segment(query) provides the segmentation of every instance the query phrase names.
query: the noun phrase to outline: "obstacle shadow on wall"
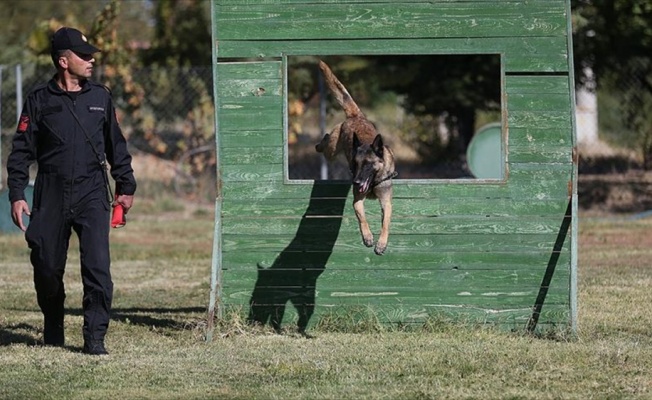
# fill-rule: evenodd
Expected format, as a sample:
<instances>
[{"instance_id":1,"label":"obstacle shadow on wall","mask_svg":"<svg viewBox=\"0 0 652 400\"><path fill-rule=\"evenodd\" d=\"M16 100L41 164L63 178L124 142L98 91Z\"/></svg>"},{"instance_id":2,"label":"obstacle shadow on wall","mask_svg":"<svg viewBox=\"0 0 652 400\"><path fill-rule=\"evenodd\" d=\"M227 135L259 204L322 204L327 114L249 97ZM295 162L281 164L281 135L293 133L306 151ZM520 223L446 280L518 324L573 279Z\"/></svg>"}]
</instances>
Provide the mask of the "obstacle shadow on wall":
<instances>
[{"instance_id":1,"label":"obstacle shadow on wall","mask_svg":"<svg viewBox=\"0 0 652 400\"><path fill-rule=\"evenodd\" d=\"M552 280L563 246L565 240L568 234L572 220L572 202L570 199L555 243L548 264L546 271L543 278L537 298L533 307L533 312L527 324L527 331L531 333L535 331Z\"/></svg>"},{"instance_id":2,"label":"obstacle shadow on wall","mask_svg":"<svg viewBox=\"0 0 652 400\"><path fill-rule=\"evenodd\" d=\"M298 331L304 333L315 308L317 280L325 269L340 231L344 209L350 187L349 183L330 183L315 181L312 188L309 204L301 220L294 238L269 267L257 265L257 279L250 300L249 322L263 325L268 323L279 333L286 307L290 303L296 308L298 316Z\"/></svg>"}]
</instances>

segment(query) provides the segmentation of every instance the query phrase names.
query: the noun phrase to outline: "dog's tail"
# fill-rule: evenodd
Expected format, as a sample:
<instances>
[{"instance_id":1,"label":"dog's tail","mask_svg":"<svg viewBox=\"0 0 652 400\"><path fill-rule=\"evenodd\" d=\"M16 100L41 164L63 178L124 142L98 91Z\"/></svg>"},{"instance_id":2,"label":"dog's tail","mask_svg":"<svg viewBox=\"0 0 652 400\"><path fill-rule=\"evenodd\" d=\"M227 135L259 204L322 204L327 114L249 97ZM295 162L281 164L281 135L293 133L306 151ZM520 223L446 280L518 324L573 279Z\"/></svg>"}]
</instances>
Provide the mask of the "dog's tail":
<instances>
[{"instance_id":1,"label":"dog's tail","mask_svg":"<svg viewBox=\"0 0 652 400\"><path fill-rule=\"evenodd\" d=\"M338 103L343 109L347 118L355 117L363 115L363 114L345 87L333 73L327 64L320 60L319 62L319 66L324 76L326 82L330 90Z\"/></svg>"}]
</instances>

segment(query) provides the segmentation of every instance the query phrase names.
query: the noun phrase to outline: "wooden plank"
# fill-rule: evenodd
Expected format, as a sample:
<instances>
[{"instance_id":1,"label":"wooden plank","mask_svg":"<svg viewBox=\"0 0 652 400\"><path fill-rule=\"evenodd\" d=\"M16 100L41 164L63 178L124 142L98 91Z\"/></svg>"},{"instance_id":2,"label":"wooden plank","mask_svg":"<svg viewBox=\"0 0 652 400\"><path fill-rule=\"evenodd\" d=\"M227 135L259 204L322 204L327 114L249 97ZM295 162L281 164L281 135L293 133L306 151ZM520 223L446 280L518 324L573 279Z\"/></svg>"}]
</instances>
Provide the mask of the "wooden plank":
<instances>
[{"instance_id":1,"label":"wooden plank","mask_svg":"<svg viewBox=\"0 0 652 400\"><path fill-rule=\"evenodd\" d=\"M436 268L419 268L387 269L369 268L360 270L329 268L314 269L306 268L292 268L276 265L264 268L252 265L246 269L234 269L225 267L225 276L230 276L233 282L224 281L224 286L238 286L238 282L259 280L258 285L265 287L310 287L330 288L352 290L370 289L379 290L385 287L406 290L436 290L441 293L452 293L457 295L460 287L464 290L474 290L478 293L492 298L499 295L485 293L485 289L489 288L495 291L513 290L514 287L534 288L538 291L547 268L484 268L480 269ZM568 290L568 276L570 271L567 263L566 268L557 268L550 284L550 288Z\"/></svg>"},{"instance_id":2,"label":"wooden plank","mask_svg":"<svg viewBox=\"0 0 652 400\"><path fill-rule=\"evenodd\" d=\"M314 297L326 301L358 301L363 298L378 299L382 302L390 303L399 301L407 303L418 302L420 298L436 301L448 301L452 298L469 305L474 302L489 304L499 304L501 300L512 299L514 304L534 304L542 282L543 271L536 273L524 270L512 271L502 271L482 270L471 271L385 270L380 271L370 270L356 272L330 269L325 271L285 270L265 270L257 276L256 270L251 271L239 270L225 270L223 274L223 290L228 293L258 289L271 289L298 297L308 295L310 291L318 290ZM569 271L560 270L555 272L554 281L548 288L548 294L552 298L567 297L563 300L568 300L569 287L568 283Z\"/></svg>"},{"instance_id":3,"label":"wooden plank","mask_svg":"<svg viewBox=\"0 0 652 400\"><path fill-rule=\"evenodd\" d=\"M522 291L489 292L485 295L475 295L462 291L456 296L445 293L439 294L435 292L425 297L422 293L415 292L412 296L406 296L399 289L395 290L391 288L358 292L336 291L318 289L315 291L311 290L273 289L259 288L258 293L268 294L276 300L256 302L260 305L279 305L286 304L282 301L298 300L303 304L334 307L363 305L372 309L385 306L418 307L440 307L444 306L453 307L473 307L491 312L517 308L529 308L531 313L538 289L526 289ZM225 304L240 304L248 306L252 293L251 289L247 289L230 291L230 288L225 288ZM546 303L547 307L563 305L568 309L569 303L569 294L567 290L565 293L550 292ZM316 296L312 295L316 292Z\"/></svg>"},{"instance_id":4,"label":"wooden plank","mask_svg":"<svg viewBox=\"0 0 652 400\"><path fill-rule=\"evenodd\" d=\"M398 7L394 4L374 3L357 4L345 3L320 4L314 3L290 4L280 7L276 4L265 4L245 6L217 6L214 16L218 41L267 39L272 40L341 39L388 38L443 38L460 37L464 38L530 36L558 36L565 37L567 20L563 3L556 1L531 3L527 1L510 1L501 3L500 7L486 2L443 3L407 2Z\"/></svg>"},{"instance_id":5,"label":"wooden plank","mask_svg":"<svg viewBox=\"0 0 652 400\"><path fill-rule=\"evenodd\" d=\"M218 63L215 67L218 79L215 83L219 99L245 97L260 97L264 96L279 97L283 96L283 83L282 64L277 61L267 61L265 62L244 62Z\"/></svg>"},{"instance_id":6,"label":"wooden plank","mask_svg":"<svg viewBox=\"0 0 652 400\"><path fill-rule=\"evenodd\" d=\"M219 89L222 82L227 82L231 80L261 80L275 82L283 79L282 68L282 63L279 61L265 60L266 61L248 60L250 61L232 62L219 62L214 67L217 72L219 80L215 82Z\"/></svg>"},{"instance_id":7,"label":"wooden plank","mask_svg":"<svg viewBox=\"0 0 652 400\"><path fill-rule=\"evenodd\" d=\"M471 307L493 313L503 310L524 309L530 309L530 316L537 290L532 290L507 292L497 297L466 295L453 296L445 294L439 295L435 293L427 297L420 297L418 293L411 297L395 296L396 291L362 292L356 294L352 293L333 291L316 290L317 297L312 295L316 291L271 290L260 288L256 294L268 295L274 299L255 302L259 305L282 305L292 300L296 303L314 305L321 307L344 307L365 306L371 311L393 306L402 308L429 307L437 308L441 307L458 308ZM231 291L227 288L224 298L224 304L239 304L248 308L252 293L251 289ZM550 293L544 309L556 306L564 306L567 310L569 306L569 293ZM495 292L486 292L492 294Z\"/></svg>"},{"instance_id":8,"label":"wooden plank","mask_svg":"<svg viewBox=\"0 0 652 400\"><path fill-rule=\"evenodd\" d=\"M394 198L431 199L440 198L444 199L483 198L525 199L550 200L568 200L568 193L566 184L562 185L566 175L552 180L537 180L536 172L529 171L521 174L512 183L510 175L510 183L492 183L478 182L474 180L459 181L441 180L394 180ZM279 181L229 181L223 182L222 189L225 201L257 201L267 199L278 199L309 198L312 187L310 183L293 184L284 184ZM511 174L521 168L532 164L515 164ZM545 172L540 177L545 179ZM538 164L533 165L540 168Z\"/></svg>"},{"instance_id":9,"label":"wooden plank","mask_svg":"<svg viewBox=\"0 0 652 400\"><path fill-rule=\"evenodd\" d=\"M246 164L242 165L222 164L220 168L221 172L221 177L223 182L274 182L283 183L284 175L283 159L276 159L277 163L263 164Z\"/></svg>"},{"instance_id":10,"label":"wooden plank","mask_svg":"<svg viewBox=\"0 0 652 400\"><path fill-rule=\"evenodd\" d=\"M507 101L508 112L533 111L552 111L562 113L568 113L571 108L569 93L508 93L506 97Z\"/></svg>"},{"instance_id":11,"label":"wooden plank","mask_svg":"<svg viewBox=\"0 0 652 400\"><path fill-rule=\"evenodd\" d=\"M461 271L488 270L536 270L542 273L546 269L552 250L540 250L536 252L519 253L507 252L497 249L490 252L461 252L407 253L402 255L398 264L395 258L378 257L363 251L316 254L303 252L282 252L283 258L279 259L281 253L269 251L265 252L226 252L224 258L225 269L233 270L244 269L251 269L255 267L268 268L282 262L288 268L302 267L311 268L316 262L320 269L324 259L327 263L324 268L357 271L363 271L368 269L379 270L406 270L410 269L431 270L457 270ZM570 258L568 253L559 253L558 269L570 269Z\"/></svg>"},{"instance_id":12,"label":"wooden plank","mask_svg":"<svg viewBox=\"0 0 652 400\"><path fill-rule=\"evenodd\" d=\"M523 309L530 308L530 316L532 312L532 306L536 297L536 290L530 290L522 292L510 292L514 293L523 293L523 296L509 295L493 298L469 295L456 297L445 295L439 296L435 294L429 297L422 297L418 294L412 297L392 296L395 292L362 292L360 294L347 296L346 292L317 290L318 295L313 303L312 293L302 292L297 292L289 290L285 292L280 291L273 293L279 297L278 303L269 302L273 304L284 304L282 300L298 299L303 300L309 295L311 300L308 304L324 307L339 307L366 306L371 311L389 306L414 308L415 307L446 307L455 308L472 307L494 313L502 310ZM564 306L567 310L569 306L569 293L550 293L549 301L545 307ZM235 301L225 300L225 304L240 304L248 307L251 291L241 291L227 292L226 297L237 297ZM363 295L368 293L368 297ZM266 305L263 301L261 305Z\"/></svg>"},{"instance_id":13,"label":"wooden plank","mask_svg":"<svg viewBox=\"0 0 652 400\"><path fill-rule=\"evenodd\" d=\"M572 175L572 163L560 163L556 164L548 163L540 163L542 164L530 163L523 164L515 163L510 163L510 174L509 181L514 184L523 186L527 186L529 181L536 179L541 180L541 187L552 186L558 186L565 187ZM530 187L534 190L531 193L536 197L535 191L538 185L533 185Z\"/></svg>"},{"instance_id":14,"label":"wooden plank","mask_svg":"<svg viewBox=\"0 0 652 400\"><path fill-rule=\"evenodd\" d=\"M515 163L536 163L540 164L545 163L572 163L573 150L568 146L550 146L543 144L529 144L527 145L513 145L509 147L509 161Z\"/></svg>"},{"instance_id":15,"label":"wooden plank","mask_svg":"<svg viewBox=\"0 0 652 400\"><path fill-rule=\"evenodd\" d=\"M278 147L282 148L283 144L283 132L282 127L276 126L275 129L247 130L245 129L227 130L220 126L220 154L228 149L235 148L272 147Z\"/></svg>"},{"instance_id":16,"label":"wooden plank","mask_svg":"<svg viewBox=\"0 0 652 400\"><path fill-rule=\"evenodd\" d=\"M508 234L498 235L476 234L448 235L427 234L417 235L393 234L390 239L389 247L384 256L388 257L399 257L404 253L460 252L472 251L489 252L497 250L518 253L539 252L543 249L552 249L557 235L553 234ZM352 232L348 233L344 232L339 234L335 241L326 241L318 234L295 237L294 233L273 236L265 235L254 236L248 235L223 235L223 252L240 251L283 252L290 244L299 251L325 251L329 252L366 251L373 256L373 250L363 247L359 234Z\"/></svg>"},{"instance_id":17,"label":"wooden plank","mask_svg":"<svg viewBox=\"0 0 652 400\"><path fill-rule=\"evenodd\" d=\"M529 127L525 128L510 128L508 138L508 158L511 163L516 164L528 163L551 164L571 164L573 155L572 144L572 131L571 127L564 129L543 129L535 127Z\"/></svg>"},{"instance_id":18,"label":"wooden plank","mask_svg":"<svg viewBox=\"0 0 652 400\"><path fill-rule=\"evenodd\" d=\"M478 54L503 54L506 72L568 72L568 59L567 42L564 37L530 37L524 38L504 37L502 38L480 38L474 39L464 38L428 39L382 39L372 38L361 40L323 40L301 41L297 40L277 41L269 40L247 41L232 41L220 42L218 56L222 59L253 57L259 58L280 57L284 55L389 55Z\"/></svg>"},{"instance_id":19,"label":"wooden plank","mask_svg":"<svg viewBox=\"0 0 652 400\"><path fill-rule=\"evenodd\" d=\"M572 129L571 121L572 117L570 110L540 111L528 111L508 110L508 125L510 129L515 128L521 128L536 127L539 129L561 129L566 131Z\"/></svg>"},{"instance_id":20,"label":"wooden plank","mask_svg":"<svg viewBox=\"0 0 652 400\"><path fill-rule=\"evenodd\" d=\"M517 94L561 94L570 95L569 78L566 76L538 76L534 75L528 76L513 76L507 75L505 78L505 90L508 95ZM559 47L564 47L564 46L558 43Z\"/></svg>"},{"instance_id":21,"label":"wooden plank","mask_svg":"<svg viewBox=\"0 0 652 400\"><path fill-rule=\"evenodd\" d=\"M432 218L426 218L420 217L410 218L394 216L391 226L391 234L435 234L439 235L484 234L498 235L507 234L523 234L556 233L559 229L562 218L554 217L489 217L479 218L475 216L451 216ZM240 235L260 235L262 231L267 235L279 235L295 231L301 223L303 228L314 229L321 233L341 232L345 229L352 230L358 230L357 218L352 215L344 217L315 217L309 218L293 217L279 217L275 218L255 216L224 218L223 231L225 235L233 234ZM380 213L368 214L370 225L379 227L381 218Z\"/></svg>"},{"instance_id":22,"label":"wooden plank","mask_svg":"<svg viewBox=\"0 0 652 400\"><path fill-rule=\"evenodd\" d=\"M357 273L332 269L325 271L278 270L248 271L224 271L222 285L225 297L232 298L256 296L258 304L272 304L291 299L297 299L310 304L427 304L431 303L475 305L494 308L534 305L541 284L543 272L535 273L528 271L429 271L425 270L381 271L368 270ZM568 304L569 298L568 270L556 271L547 293L546 304Z\"/></svg>"},{"instance_id":23,"label":"wooden plank","mask_svg":"<svg viewBox=\"0 0 652 400\"><path fill-rule=\"evenodd\" d=\"M444 198L438 196L430 199L416 198L394 198L393 203L393 215L395 219L407 217L426 217L430 218L443 217L456 217L464 216L481 220L486 218L505 217L552 217L563 216L567 206L567 200L539 200L535 198L514 199L502 198L476 198L472 197ZM228 202L228 209L223 210L222 217L227 220L233 217L248 216L254 216L263 218L286 217L300 217L306 214L309 202L321 212L308 215L334 215L335 210L342 210L339 199L318 199L301 198L297 199L274 199ZM345 197L344 216L352 216L352 195ZM378 215L378 207L374 200L366 200L366 206L370 215Z\"/></svg>"},{"instance_id":24,"label":"wooden plank","mask_svg":"<svg viewBox=\"0 0 652 400\"><path fill-rule=\"evenodd\" d=\"M258 165L275 164L283 162L284 150L282 147L274 146L246 147L230 147L224 146L220 151L220 161L221 165Z\"/></svg>"},{"instance_id":25,"label":"wooden plank","mask_svg":"<svg viewBox=\"0 0 652 400\"><path fill-rule=\"evenodd\" d=\"M543 128L536 126L530 126L518 127L510 126L508 138L508 151L511 151L511 146L522 146L530 144L540 146L541 148L562 146L572 148L572 126L566 126L564 125L557 128Z\"/></svg>"},{"instance_id":26,"label":"wooden plank","mask_svg":"<svg viewBox=\"0 0 652 400\"><path fill-rule=\"evenodd\" d=\"M282 96L283 85L281 80L263 79L222 79L217 84L218 95L224 98L233 97L267 96L278 97Z\"/></svg>"},{"instance_id":27,"label":"wooden plank","mask_svg":"<svg viewBox=\"0 0 652 400\"><path fill-rule=\"evenodd\" d=\"M400 263L395 258L375 256L361 248L361 251L349 252L325 252L321 254L303 252L299 251L289 252L282 250L283 258L279 260L280 252L269 251L225 252L223 258L224 269L232 270L245 269L249 270L257 267L268 268L281 262L288 268L303 267L315 265L321 266L325 262L324 268L329 269L351 270L355 272L369 269L378 270L406 270L410 269L431 270L452 270L465 271L484 270L509 271L525 269L538 271L542 274L546 268L551 255L551 249L541 249L537 251L524 253L506 252L499 249L495 249L489 252L482 252L470 250L465 252L406 253L400 256ZM557 268L570 270L570 254L560 252Z\"/></svg>"},{"instance_id":28,"label":"wooden plank","mask_svg":"<svg viewBox=\"0 0 652 400\"><path fill-rule=\"evenodd\" d=\"M220 133L223 131L241 131L276 129L283 129L283 103L278 97L268 96L252 96L246 97L222 97L219 101L217 110L219 121L219 127Z\"/></svg>"}]
</instances>

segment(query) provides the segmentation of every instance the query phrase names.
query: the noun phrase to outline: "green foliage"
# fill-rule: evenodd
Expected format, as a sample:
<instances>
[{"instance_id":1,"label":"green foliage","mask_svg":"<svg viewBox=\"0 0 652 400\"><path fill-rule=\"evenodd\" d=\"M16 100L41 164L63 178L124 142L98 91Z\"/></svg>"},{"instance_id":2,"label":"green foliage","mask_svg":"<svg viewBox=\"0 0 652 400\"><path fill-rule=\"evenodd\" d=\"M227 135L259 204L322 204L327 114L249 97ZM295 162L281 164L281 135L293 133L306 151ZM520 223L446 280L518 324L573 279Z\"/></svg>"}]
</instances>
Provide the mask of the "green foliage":
<instances>
[{"instance_id":1,"label":"green foliage","mask_svg":"<svg viewBox=\"0 0 652 400\"><path fill-rule=\"evenodd\" d=\"M143 60L149 65L153 64L176 67L181 66L191 66L210 65L211 55L210 3L206 1L194 0L160 0L155 3L155 7L153 15L155 20L155 37L152 48L144 52Z\"/></svg>"},{"instance_id":2,"label":"green foliage","mask_svg":"<svg viewBox=\"0 0 652 400\"><path fill-rule=\"evenodd\" d=\"M583 83L586 79L584 68L590 66L598 78L598 82L607 73L626 73L629 68L630 61L643 57L648 58L652 57L652 0L599 0L593 1L573 0L571 4L573 9L573 37L576 74L579 83Z\"/></svg>"},{"instance_id":3,"label":"green foliage","mask_svg":"<svg viewBox=\"0 0 652 400\"><path fill-rule=\"evenodd\" d=\"M652 119L649 114L652 107L652 0L636 0L586 1L574 0L572 4L573 8L573 35L576 81L578 85L591 85L591 76L588 71L594 73L599 95L599 103L600 129L609 141L619 146L639 149L646 169L652 168Z\"/></svg>"},{"instance_id":4,"label":"green foliage","mask_svg":"<svg viewBox=\"0 0 652 400\"><path fill-rule=\"evenodd\" d=\"M603 135L610 142L626 148L635 149L641 149L645 165L649 168L652 164L652 160L648 159L652 156L652 91L643 89L646 87L640 83L644 82L652 87L652 75L646 75L647 70L651 70L652 58L633 60L621 73L613 71L605 74L601 82L601 86L598 92L599 110L599 124Z\"/></svg>"},{"instance_id":5,"label":"green foliage","mask_svg":"<svg viewBox=\"0 0 652 400\"><path fill-rule=\"evenodd\" d=\"M0 0L0 26L2 26L2 33L0 37L0 45L3 50L0 54L0 64L12 64L17 62L34 61L36 56L44 51L48 53L49 42L48 29L55 29L61 24L66 24L78 27L85 30L89 27L89 23L101 8L106 4L105 0L100 1L92 0L59 0L55 1L43 0L18 1L10 0Z\"/></svg>"}]
</instances>

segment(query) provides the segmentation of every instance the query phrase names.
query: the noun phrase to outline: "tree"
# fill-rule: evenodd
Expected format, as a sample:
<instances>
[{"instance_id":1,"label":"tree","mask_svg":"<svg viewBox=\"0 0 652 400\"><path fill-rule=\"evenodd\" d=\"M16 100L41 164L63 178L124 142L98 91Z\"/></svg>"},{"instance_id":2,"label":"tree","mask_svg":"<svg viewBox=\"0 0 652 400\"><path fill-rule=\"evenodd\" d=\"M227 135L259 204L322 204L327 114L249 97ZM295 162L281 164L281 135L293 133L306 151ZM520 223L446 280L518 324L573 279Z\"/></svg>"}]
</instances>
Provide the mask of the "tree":
<instances>
[{"instance_id":1,"label":"tree","mask_svg":"<svg viewBox=\"0 0 652 400\"><path fill-rule=\"evenodd\" d=\"M575 77L578 85L585 85L590 77L586 71L593 71L599 96L611 97L610 103L619 105L619 112L615 113L610 109L603 114L612 119L601 122L601 128L612 128L611 135L614 141L622 145L634 147L641 150L646 170L652 168L652 92L652 0L572 0Z\"/></svg>"},{"instance_id":2,"label":"tree","mask_svg":"<svg viewBox=\"0 0 652 400\"><path fill-rule=\"evenodd\" d=\"M152 47L144 53L143 60L147 65L186 66L211 65L211 30L210 19L206 17L210 15L209 2L198 0L158 0L153 15L155 23L155 32Z\"/></svg>"},{"instance_id":3,"label":"tree","mask_svg":"<svg viewBox=\"0 0 652 400\"><path fill-rule=\"evenodd\" d=\"M585 68L590 67L597 77L597 83L600 84L600 79L610 72L621 73L630 71L629 62L634 59L641 58L649 59L652 54L652 0L572 0L573 16L573 30L575 73L579 84L583 84L587 78ZM645 90L652 90L652 85L647 81Z\"/></svg>"},{"instance_id":4,"label":"tree","mask_svg":"<svg viewBox=\"0 0 652 400\"><path fill-rule=\"evenodd\" d=\"M475 132L476 115L478 111L500 111L500 60L499 56L475 55L448 55L446 56L418 57L420 62L416 63L414 57L396 56L384 58L380 65L382 88L390 88L399 94L407 96L404 105L406 110L416 115L445 115L447 125L459 133L462 149L466 150Z\"/></svg>"}]
</instances>

